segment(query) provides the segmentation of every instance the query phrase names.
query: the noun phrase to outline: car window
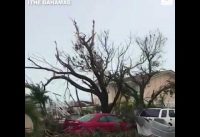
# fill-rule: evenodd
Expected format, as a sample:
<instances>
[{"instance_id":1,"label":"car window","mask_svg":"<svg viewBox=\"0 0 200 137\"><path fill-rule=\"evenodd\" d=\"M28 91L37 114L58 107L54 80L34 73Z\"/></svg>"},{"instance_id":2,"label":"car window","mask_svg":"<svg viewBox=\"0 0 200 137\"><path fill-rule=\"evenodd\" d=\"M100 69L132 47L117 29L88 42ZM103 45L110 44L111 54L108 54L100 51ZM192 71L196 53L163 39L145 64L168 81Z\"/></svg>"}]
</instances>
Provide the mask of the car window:
<instances>
[{"instance_id":1,"label":"car window","mask_svg":"<svg viewBox=\"0 0 200 137\"><path fill-rule=\"evenodd\" d=\"M147 117L159 117L160 109L147 109L143 111L140 115L140 116Z\"/></svg>"},{"instance_id":2,"label":"car window","mask_svg":"<svg viewBox=\"0 0 200 137\"><path fill-rule=\"evenodd\" d=\"M123 121L115 116L107 116L108 122L121 122Z\"/></svg>"},{"instance_id":3,"label":"car window","mask_svg":"<svg viewBox=\"0 0 200 137\"><path fill-rule=\"evenodd\" d=\"M147 114L145 110L141 112L143 113L140 114L140 116L146 117L147 115Z\"/></svg>"},{"instance_id":4,"label":"car window","mask_svg":"<svg viewBox=\"0 0 200 137\"><path fill-rule=\"evenodd\" d=\"M78 119L79 121L83 122L87 122L91 120L96 116L92 114L88 114L90 115L86 115Z\"/></svg>"},{"instance_id":5,"label":"car window","mask_svg":"<svg viewBox=\"0 0 200 137\"><path fill-rule=\"evenodd\" d=\"M99 120L99 122L108 122L108 118L107 120L106 116L102 116Z\"/></svg>"},{"instance_id":6,"label":"car window","mask_svg":"<svg viewBox=\"0 0 200 137\"><path fill-rule=\"evenodd\" d=\"M167 110L162 110L161 118L162 117L166 117L167 115Z\"/></svg>"},{"instance_id":7,"label":"car window","mask_svg":"<svg viewBox=\"0 0 200 137\"><path fill-rule=\"evenodd\" d=\"M169 116L171 117L175 117L175 111L173 110L169 110Z\"/></svg>"}]
</instances>

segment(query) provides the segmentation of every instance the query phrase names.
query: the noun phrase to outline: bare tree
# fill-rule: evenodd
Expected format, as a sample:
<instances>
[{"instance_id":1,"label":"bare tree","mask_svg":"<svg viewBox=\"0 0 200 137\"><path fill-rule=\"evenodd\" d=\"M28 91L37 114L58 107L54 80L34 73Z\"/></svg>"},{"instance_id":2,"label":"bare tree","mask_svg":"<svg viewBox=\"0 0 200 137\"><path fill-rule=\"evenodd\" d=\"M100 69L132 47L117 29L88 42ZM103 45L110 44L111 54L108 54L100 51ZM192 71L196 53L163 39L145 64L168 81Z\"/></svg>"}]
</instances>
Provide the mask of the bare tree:
<instances>
[{"instance_id":1,"label":"bare tree","mask_svg":"<svg viewBox=\"0 0 200 137\"><path fill-rule=\"evenodd\" d=\"M124 93L134 97L137 106L142 108L145 107L144 99L144 95L145 89L147 85L150 81L153 76L159 72L159 68L161 61L162 49L166 41L166 38L158 31L156 32L151 32L143 38L137 37L135 40L137 45L138 45L141 52L140 61L143 63L138 63L137 66L131 66L128 72L132 82L139 86L139 91L135 88L126 83L123 84L125 84L125 88L128 88L128 92ZM174 84L172 83L168 83L158 91L155 91L156 94L153 95L149 103L149 106L153 101L161 92L162 91L166 90L172 86Z\"/></svg>"},{"instance_id":2,"label":"bare tree","mask_svg":"<svg viewBox=\"0 0 200 137\"><path fill-rule=\"evenodd\" d=\"M72 56L62 51L59 51L56 45L56 56L55 54L56 59L63 68L57 68L50 64L45 61L49 67L45 67L41 65L31 58L28 58L29 61L33 63L33 66L27 66L26 68L30 69L34 69L45 70L53 73L53 77L49 78L44 86L47 86L51 81L60 79L68 81L72 85L76 88L82 91L94 94L98 97L101 103L101 108L102 112L110 112L115 104L119 96L122 89L123 80L126 73L127 69L124 65L125 60L124 59L126 52L131 44L131 42L125 45L127 46L121 48L115 49L113 44L108 44L109 33L106 31L100 36L96 40L95 26L95 22L93 21L91 36L87 37L86 34L80 32L77 24L74 20L73 22L76 30L75 35L76 40L73 43L73 45L76 55ZM111 81L115 81L117 84L118 90L113 102L109 106L108 101L108 92L107 88ZM111 69L112 63L114 57L117 58L117 66ZM94 80L88 76L90 75L94 76L95 80ZM78 83L77 80L81 81L83 83ZM98 41L100 46L99 48L97 45ZM116 56L116 51L118 51L117 57Z\"/></svg>"}]
</instances>

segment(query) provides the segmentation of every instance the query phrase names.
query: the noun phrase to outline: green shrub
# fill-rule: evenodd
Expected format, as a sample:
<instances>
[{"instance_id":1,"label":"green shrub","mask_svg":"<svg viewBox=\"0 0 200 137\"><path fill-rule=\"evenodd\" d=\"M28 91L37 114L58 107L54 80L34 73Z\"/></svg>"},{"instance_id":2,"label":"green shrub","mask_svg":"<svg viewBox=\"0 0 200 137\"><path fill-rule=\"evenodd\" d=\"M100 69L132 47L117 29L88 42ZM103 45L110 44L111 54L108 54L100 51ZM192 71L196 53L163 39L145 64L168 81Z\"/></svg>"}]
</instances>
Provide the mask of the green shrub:
<instances>
[{"instance_id":1,"label":"green shrub","mask_svg":"<svg viewBox=\"0 0 200 137\"><path fill-rule=\"evenodd\" d=\"M123 102L121 103L119 104L121 105L117 105L114 109L114 111L116 114L120 114L121 118L126 121L129 122L134 123L135 121L134 106L134 104L133 103L129 103Z\"/></svg>"}]
</instances>

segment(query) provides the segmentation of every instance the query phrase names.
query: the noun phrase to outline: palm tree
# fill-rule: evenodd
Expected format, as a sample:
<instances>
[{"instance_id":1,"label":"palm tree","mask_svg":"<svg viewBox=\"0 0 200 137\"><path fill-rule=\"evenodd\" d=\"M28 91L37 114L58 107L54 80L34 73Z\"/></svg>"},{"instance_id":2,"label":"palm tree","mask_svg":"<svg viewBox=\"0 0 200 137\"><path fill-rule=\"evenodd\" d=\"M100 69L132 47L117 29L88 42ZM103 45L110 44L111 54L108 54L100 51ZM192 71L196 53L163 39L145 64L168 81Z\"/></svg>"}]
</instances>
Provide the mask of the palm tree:
<instances>
[{"instance_id":1,"label":"palm tree","mask_svg":"<svg viewBox=\"0 0 200 137\"><path fill-rule=\"evenodd\" d=\"M50 98L48 97L50 96L44 95L48 92L43 89L45 88L43 88L38 84L34 84L36 85L27 83L26 82L25 87L26 87L30 89L31 91L30 95L28 97L36 104L38 104L41 110L43 115L46 115L46 106L47 100L48 102Z\"/></svg>"},{"instance_id":2,"label":"palm tree","mask_svg":"<svg viewBox=\"0 0 200 137\"><path fill-rule=\"evenodd\" d=\"M36 106L35 102L34 102L28 98L31 98L27 96L25 96L25 114L27 114L31 119L33 123L33 132L31 133L26 133L26 135L24 136L29 137L41 137L42 133L43 132L41 132L44 126L44 123L43 125L40 119L42 117L41 113L37 110L37 106Z\"/></svg>"}]
</instances>

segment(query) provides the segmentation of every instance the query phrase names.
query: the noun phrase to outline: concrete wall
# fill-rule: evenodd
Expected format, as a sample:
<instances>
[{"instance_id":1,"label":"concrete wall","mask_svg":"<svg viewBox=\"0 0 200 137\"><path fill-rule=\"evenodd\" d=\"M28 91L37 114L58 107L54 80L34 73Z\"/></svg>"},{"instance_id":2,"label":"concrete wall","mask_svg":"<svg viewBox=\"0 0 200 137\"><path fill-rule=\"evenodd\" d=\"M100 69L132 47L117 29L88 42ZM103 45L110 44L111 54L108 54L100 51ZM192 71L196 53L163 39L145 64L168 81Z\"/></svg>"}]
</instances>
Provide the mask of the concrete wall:
<instances>
[{"instance_id":1,"label":"concrete wall","mask_svg":"<svg viewBox=\"0 0 200 137\"><path fill-rule=\"evenodd\" d=\"M112 103L115 97L117 91L117 87L116 89L114 85L109 85L107 89L108 89L108 102L109 104ZM97 96L94 95L93 97L94 99L94 104L100 105L100 102ZM122 98L121 101L125 101L125 98Z\"/></svg>"},{"instance_id":2,"label":"concrete wall","mask_svg":"<svg viewBox=\"0 0 200 137\"><path fill-rule=\"evenodd\" d=\"M30 117L26 114L25 115L25 132L30 133L32 132L34 127L33 128L33 123Z\"/></svg>"},{"instance_id":3,"label":"concrete wall","mask_svg":"<svg viewBox=\"0 0 200 137\"><path fill-rule=\"evenodd\" d=\"M175 82L175 73L168 71L164 71L166 72L162 72L158 75L155 75L151 80L150 82L145 89L144 95L144 99L147 100L149 100L150 99L152 94L153 94L153 91L158 91L161 87L165 86L168 82L169 81ZM173 107L175 104L175 94L171 97L169 93L165 96L164 103L167 105L169 105Z\"/></svg>"},{"instance_id":4,"label":"concrete wall","mask_svg":"<svg viewBox=\"0 0 200 137\"><path fill-rule=\"evenodd\" d=\"M144 97L145 100L149 100L154 90L158 90L158 89L166 84L167 84L168 79L170 81L174 81L175 83L175 72L169 71L163 71L153 77L150 82L147 86L145 90ZM111 103L112 103L116 94L116 90L113 84L108 86L108 102ZM168 94L165 98L164 102L166 103L164 104L171 106L169 107L174 107L175 105L175 93L172 97ZM135 87L135 89L139 91L139 87L135 84L132 82L128 82L129 85L133 87ZM100 105L100 102L98 98L94 94L94 103ZM122 97L121 102L125 101L125 98L123 98Z\"/></svg>"}]
</instances>

